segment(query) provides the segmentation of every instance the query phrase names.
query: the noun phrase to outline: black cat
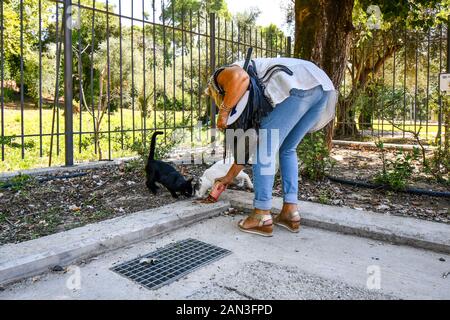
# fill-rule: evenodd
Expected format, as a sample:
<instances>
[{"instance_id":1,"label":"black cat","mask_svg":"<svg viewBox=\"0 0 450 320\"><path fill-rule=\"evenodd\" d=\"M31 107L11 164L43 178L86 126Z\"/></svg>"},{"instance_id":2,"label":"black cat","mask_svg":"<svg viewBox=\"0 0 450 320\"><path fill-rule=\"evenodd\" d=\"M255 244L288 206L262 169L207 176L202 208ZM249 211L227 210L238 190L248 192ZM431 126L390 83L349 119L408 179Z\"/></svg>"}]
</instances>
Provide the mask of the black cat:
<instances>
[{"instance_id":1,"label":"black cat","mask_svg":"<svg viewBox=\"0 0 450 320\"><path fill-rule=\"evenodd\" d=\"M177 192L187 197L191 197L193 193L192 178L187 180L173 167L165 162L154 159L156 140L157 136L164 133L160 131L155 131L152 136L149 155L147 164L145 168L147 180L146 185L153 194L156 194L158 189L157 182L165 186L174 198L178 198Z\"/></svg>"}]
</instances>

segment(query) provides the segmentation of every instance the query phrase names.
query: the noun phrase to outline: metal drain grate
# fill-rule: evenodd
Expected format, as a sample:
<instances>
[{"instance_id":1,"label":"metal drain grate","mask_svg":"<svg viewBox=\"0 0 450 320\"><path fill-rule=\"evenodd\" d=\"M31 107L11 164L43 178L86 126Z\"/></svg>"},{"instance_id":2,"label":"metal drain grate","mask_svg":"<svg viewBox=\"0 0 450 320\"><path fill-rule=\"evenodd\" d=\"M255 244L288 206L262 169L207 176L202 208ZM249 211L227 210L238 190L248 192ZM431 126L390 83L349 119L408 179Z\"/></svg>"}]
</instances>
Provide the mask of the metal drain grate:
<instances>
[{"instance_id":1,"label":"metal drain grate","mask_svg":"<svg viewBox=\"0 0 450 320\"><path fill-rule=\"evenodd\" d=\"M144 286L149 289L156 289L170 283L195 270L200 267L219 259L231 253L231 251L194 239L186 239L166 246L153 252L113 267L111 270Z\"/></svg>"}]
</instances>

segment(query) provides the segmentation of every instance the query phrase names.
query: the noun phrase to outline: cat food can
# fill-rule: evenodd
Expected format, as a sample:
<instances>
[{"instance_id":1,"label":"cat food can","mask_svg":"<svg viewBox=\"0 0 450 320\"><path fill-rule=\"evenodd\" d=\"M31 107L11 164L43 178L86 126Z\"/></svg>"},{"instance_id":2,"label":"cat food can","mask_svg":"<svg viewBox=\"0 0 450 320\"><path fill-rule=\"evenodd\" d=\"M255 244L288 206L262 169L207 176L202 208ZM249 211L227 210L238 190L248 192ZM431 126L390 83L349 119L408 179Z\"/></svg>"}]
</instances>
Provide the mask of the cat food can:
<instances>
[{"instance_id":1,"label":"cat food can","mask_svg":"<svg viewBox=\"0 0 450 320\"><path fill-rule=\"evenodd\" d=\"M213 187L209 195L214 201L218 201L219 198L222 192L226 190L226 185L223 184L219 182L216 182Z\"/></svg>"}]
</instances>

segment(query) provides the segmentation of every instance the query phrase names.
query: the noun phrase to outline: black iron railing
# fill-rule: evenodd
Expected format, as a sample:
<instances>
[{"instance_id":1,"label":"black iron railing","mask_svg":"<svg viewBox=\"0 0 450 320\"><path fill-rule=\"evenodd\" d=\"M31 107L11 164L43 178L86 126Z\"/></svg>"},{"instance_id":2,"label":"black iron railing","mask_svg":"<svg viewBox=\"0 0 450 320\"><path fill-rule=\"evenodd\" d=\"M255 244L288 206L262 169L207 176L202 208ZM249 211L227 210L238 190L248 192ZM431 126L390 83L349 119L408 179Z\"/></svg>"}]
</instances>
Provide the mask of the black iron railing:
<instances>
[{"instance_id":1,"label":"black iron railing","mask_svg":"<svg viewBox=\"0 0 450 320\"><path fill-rule=\"evenodd\" d=\"M6 0L0 2L0 69L1 91L0 139L2 171L49 164L72 164L76 161L114 158L131 154L146 146L148 137L153 130L164 130L166 139L175 128L186 131L192 141L199 122L206 128L215 128L215 105L203 92L210 74L218 66L244 59L248 48L253 47L253 57L292 56L291 39L274 27L251 27L228 18L220 11L212 12L201 2L186 7L177 1L133 0ZM448 26L439 26L426 31L374 31L374 37L353 44L343 83L339 86L341 92L336 122L337 134L348 137L381 136L409 138L419 131L420 138L439 142L444 130L443 119L445 100L438 89L439 73L449 69ZM213 135L204 138L212 143Z\"/></svg>"},{"instance_id":2,"label":"black iron railing","mask_svg":"<svg viewBox=\"0 0 450 320\"><path fill-rule=\"evenodd\" d=\"M290 56L290 39L274 28L249 27L201 7L185 7L175 1L123 0L48 0L31 1L23 0L13 2L2 0L0 9L1 43L1 156L3 161L50 158L49 164L64 162L67 166L78 160L98 158L111 159L127 153L141 143L144 147L151 131L158 129L167 133L176 129L189 130L192 138L194 128L200 120L208 128L215 128L214 116L215 106L203 93L209 76L217 66L243 59L248 47L254 47L254 57ZM5 34L11 26L5 11L20 11L20 28L17 39ZM20 48L19 52L12 51L10 45Z\"/></svg>"}]
</instances>

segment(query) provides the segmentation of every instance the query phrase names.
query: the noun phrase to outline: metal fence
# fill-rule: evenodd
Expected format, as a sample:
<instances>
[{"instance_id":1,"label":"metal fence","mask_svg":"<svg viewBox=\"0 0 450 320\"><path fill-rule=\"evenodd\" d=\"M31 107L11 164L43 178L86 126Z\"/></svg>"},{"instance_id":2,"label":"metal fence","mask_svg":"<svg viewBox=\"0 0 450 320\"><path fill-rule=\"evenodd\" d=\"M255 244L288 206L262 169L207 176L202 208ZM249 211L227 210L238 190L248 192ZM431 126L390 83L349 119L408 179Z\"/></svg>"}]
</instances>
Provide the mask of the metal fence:
<instances>
[{"instance_id":1,"label":"metal fence","mask_svg":"<svg viewBox=\"0 0 450 320\"><path fill-rule=\"evenodd\" d=\"M203 93L208 79L215 67L243 59L248 47L254 47L254 57L290 56L292 41L274 28L247 27L202 7L185 7L175 1L118 0L11 0L0 3L1 107L1 157L3 162L41 159L42 164L49 159L51 164L64 163L69 166L76 160L97 158L110 159L129 153L146 144L147 136L154 130L170 131L179 128L192 132L199 120L214 128L214 118L207 115L215 112L215 105ZM15 12L19 19L8 20ZM11 164L4 169L18 169Z\"/></svg>"},{"instance_id":2,"label":"metal fence","mask_svg":"<svg viewBox=\"0 0 450 320\"><path fill-rule=\"evenodd\" d=\"M5 0L0 2L0 44L1 116L0 121L1 171L53 164L71 165L74 161L115 158L133 153L142 148L153 130L164 130L166 138L175 129L186 130L193 140L195 126L200 122L214 129L215 104L202 92L215 67L243 59L249 46L254 47L253 57L292 56L291 39L274 27L251 27L225 17L220 12L212 13L204 4L188 6L174 0ZM443 133L443 112L445 105L438 89L438 75L445 70L449 57L448 26L441 26L426 32L394 30L391 34L376 30L373 37L353 44L344 80L340 87L341 93L336 124L338 136L383 136L410 138L418 133L420 138L438 140Z\"/></svg>"},{"instance_id":3,"label":"metal fence","mask_svg":"<svg viewBox=\"0 0 450 320\"><path fill-rule=\"evenodd\" d=\"M449 69L449 55L448 26L442 25L427 31L417 31L395 30L391 32L374 31L373 36L363 41L359 40L352 45L345 77L341 86L340 109L344 111L337 115L337 135L352 137L360 136L381 137L412 138L416 135L422 139L438 141L443 133L443 112L445 105L445 101L439 91L439 75Z\"/></svg>"}]
</instances>

